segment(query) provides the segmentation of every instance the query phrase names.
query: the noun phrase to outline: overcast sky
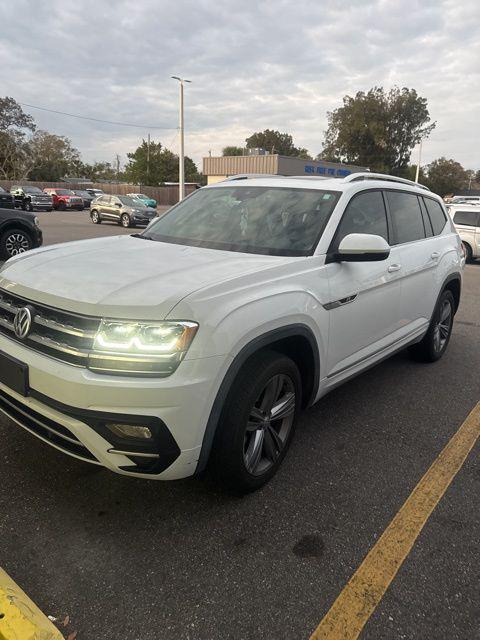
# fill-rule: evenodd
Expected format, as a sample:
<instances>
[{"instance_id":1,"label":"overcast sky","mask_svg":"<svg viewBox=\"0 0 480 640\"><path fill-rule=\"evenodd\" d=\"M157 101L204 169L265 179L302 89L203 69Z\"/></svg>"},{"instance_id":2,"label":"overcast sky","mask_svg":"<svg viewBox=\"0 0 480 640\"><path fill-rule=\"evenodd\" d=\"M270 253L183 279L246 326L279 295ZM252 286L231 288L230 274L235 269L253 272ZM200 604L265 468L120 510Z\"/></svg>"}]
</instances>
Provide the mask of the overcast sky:
<instances>
[{"instance_id":1,"label":"overcast sky","mask_svg":"<svg viewBox=\"0 0 480 640\"><path fill-rule=\"evenodd\" d=\"M198 164L210 149L216 156L226 144L242 145L249 134L269 127L292 134L297 145L306 147L314 155L321 151L327 112L341 105L342 96L379 85L389 88L395 84L415 89L427 99L432 119L437 121L436 129L424 146L424 162L443 155L459 160L466 168L480 168L480 0L352 0L311 0L307 2L280 0L4 0L0 5L2 32L0 43L0 93L32 105L98 118L140 124L140 129L84 121L25 107L34 117L39 127L70 138L86 160L112 160L117 152L125 162L127 152L134 149L148 133L171 149L178 151L178 86L169 76L178 74L193 81L186 89L186 151Z\"/></svg>"}]
</instances>

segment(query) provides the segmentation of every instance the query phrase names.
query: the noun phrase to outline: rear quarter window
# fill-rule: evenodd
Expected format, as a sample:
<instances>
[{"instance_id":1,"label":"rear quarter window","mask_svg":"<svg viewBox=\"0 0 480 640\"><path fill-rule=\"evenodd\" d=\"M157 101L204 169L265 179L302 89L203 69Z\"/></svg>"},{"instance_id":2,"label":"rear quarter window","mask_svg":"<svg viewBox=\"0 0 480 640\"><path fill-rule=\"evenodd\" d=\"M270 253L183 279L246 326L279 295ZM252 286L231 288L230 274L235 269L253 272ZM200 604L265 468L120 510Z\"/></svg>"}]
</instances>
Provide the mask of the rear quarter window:
<instances>
[{"instance_id":1,"label":"rear quarter window","mask_svg":"<svg viewBox=\"0 0 480 640\"><path fill-rule=\"evenodd\" d=\"M425 203L430 220L433 229L434 235L439 235L442 231L445 226L446 221L446 217L442 207L440 203L430 198L424 198L424 203Z\"/></svg>"}]
</instances>

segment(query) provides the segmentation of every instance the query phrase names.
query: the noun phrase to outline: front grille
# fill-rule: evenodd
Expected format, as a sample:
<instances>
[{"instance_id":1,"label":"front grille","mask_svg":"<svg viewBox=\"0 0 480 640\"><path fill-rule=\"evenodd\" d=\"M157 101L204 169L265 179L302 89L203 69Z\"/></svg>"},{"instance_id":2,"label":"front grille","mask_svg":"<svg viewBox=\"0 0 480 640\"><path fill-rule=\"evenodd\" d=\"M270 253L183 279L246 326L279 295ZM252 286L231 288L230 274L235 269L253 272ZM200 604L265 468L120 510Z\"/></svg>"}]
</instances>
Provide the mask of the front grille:
<instances>
[{"instance_id":1,"label":"front grille","mask_svg":"<svg viewBox=\"0 0 480 640\"><path fill-rule=\"evenodd\" d=\"M56 309L27 300L0 289L0 333L34 350L67 363L79 366L87 366L89 352L92 348L95 335L99 325L99 319L72 313ZM13 325L15 315L19 309L29 305L33 319L32 328L27 338L21 340L16 337Z\"/></svg>"},{"instance_id":2,"label":"front grille","mask_svg":"<svg viewBox=\"0 0 480 640\"><path fill-rule=\"evenodd\" d=\"M75 435L62 425L40 414L28 406L20 402L0 389L0 410L12 420L27 430L40 438L50 444L54 444L63 451L74 455L88 462L97 462L96 458L78 439Z\"/></svg>"}]
</instances>

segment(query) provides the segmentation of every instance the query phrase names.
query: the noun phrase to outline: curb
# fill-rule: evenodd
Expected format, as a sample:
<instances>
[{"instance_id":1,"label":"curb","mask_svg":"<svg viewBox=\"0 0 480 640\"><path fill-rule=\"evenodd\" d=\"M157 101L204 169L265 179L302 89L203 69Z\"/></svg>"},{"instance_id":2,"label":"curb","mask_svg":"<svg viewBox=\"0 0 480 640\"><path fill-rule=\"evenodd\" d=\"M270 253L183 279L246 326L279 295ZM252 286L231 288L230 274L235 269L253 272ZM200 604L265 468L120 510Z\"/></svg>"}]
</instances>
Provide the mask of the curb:
<instances>
[{"instance_id":1,"label":"curb","mask_svg":"<svg viewBox=\"0 0 480 640\"><path fill-rule=\"evenodd\" d=\"M64 636L59 631L32 601L0 567L0 640L64 640Z\"/></svg>"}]
</instances>

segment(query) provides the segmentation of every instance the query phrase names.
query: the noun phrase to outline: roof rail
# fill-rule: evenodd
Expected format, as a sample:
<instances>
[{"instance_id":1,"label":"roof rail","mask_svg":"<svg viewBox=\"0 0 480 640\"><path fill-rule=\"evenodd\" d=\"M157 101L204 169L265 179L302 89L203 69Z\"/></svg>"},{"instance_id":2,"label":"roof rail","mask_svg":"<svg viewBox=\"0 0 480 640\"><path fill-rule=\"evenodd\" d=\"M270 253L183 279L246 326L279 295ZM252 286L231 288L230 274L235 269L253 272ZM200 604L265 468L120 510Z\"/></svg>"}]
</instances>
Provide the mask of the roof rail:
<instances>
[{"instance_id":1,"label":"roof rail","mask_svg":"<svg viewBox=\"0 0 480 640\"><path fill-rule=\"evenodd\" d=\"M429 191L431 190L426 186L410 180L386 174L366 172L360 172L356 173L352 173L347 176L343 178L343 182L351 182L363 180L379 180L392 182L406 184Z\"/></svg>"},{"instance_id":2,"label":"roof rail","mask_svg":"<svg viewBox=\"0 0 480 640\"><path fill-rule=\"evenodd\" d=\"M230 181L235 181L244 180L252 178L283 178L284 176L276 174L236 174L227 177L221 182Z\"/></svg>"},{"instance_id":3,"label":"roof rail","mask_svg":"<svg viewBox=\"0 0 480 640\"><path fill-rule=\"evenodd\" d=\"M250 179L255 178L265 178L286 179L317 180L326 180L330 179L335 178L335 176L299 175L275 174L238 174L226 177L222 182L229 181L234 181Z\"/></svg>"}]
</instances>

